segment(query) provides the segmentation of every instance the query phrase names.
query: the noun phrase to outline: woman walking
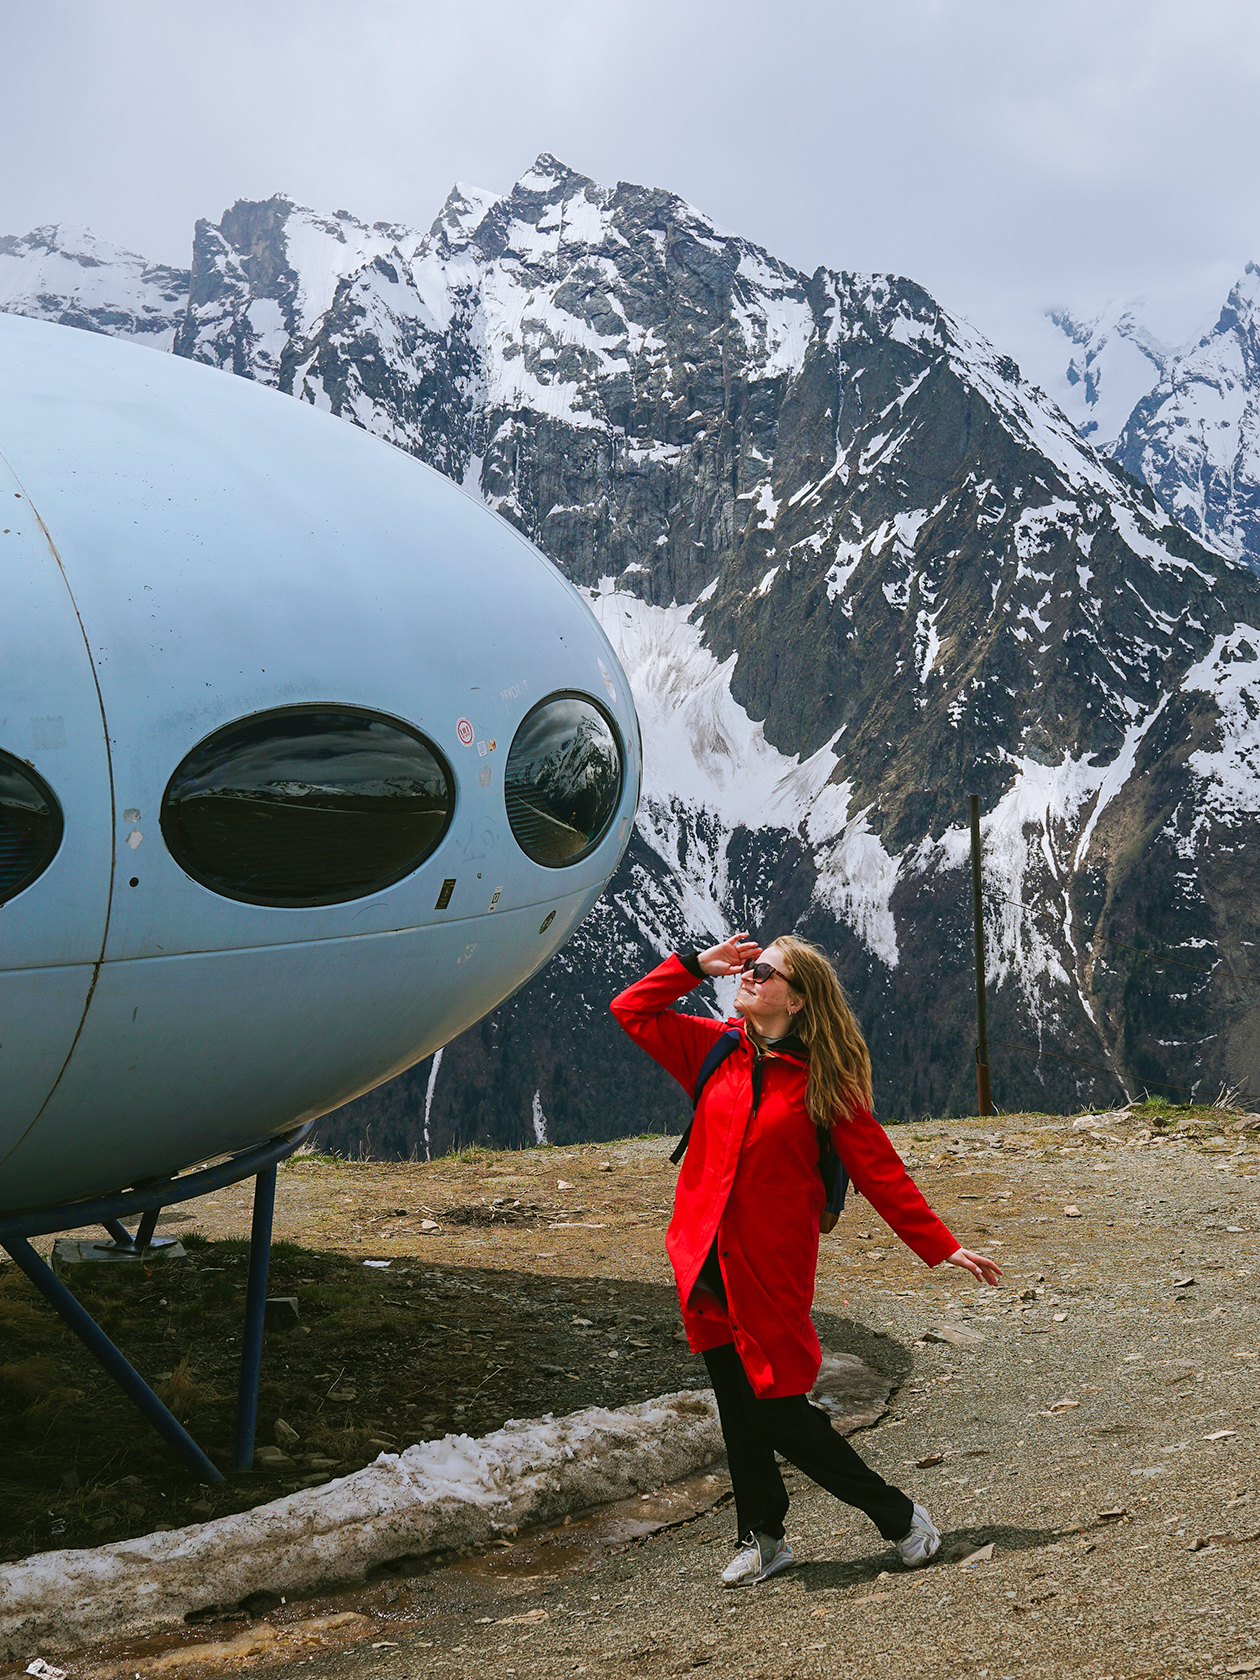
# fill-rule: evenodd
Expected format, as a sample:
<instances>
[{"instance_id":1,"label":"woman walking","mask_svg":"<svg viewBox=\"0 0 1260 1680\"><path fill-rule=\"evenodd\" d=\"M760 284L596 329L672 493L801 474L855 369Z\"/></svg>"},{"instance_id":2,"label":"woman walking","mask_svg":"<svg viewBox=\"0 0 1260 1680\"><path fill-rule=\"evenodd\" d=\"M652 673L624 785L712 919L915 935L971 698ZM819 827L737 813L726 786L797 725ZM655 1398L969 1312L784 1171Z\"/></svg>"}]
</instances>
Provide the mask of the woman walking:
<instances>
[{"instance_id":1,"label":"woman walking","mask_svg":"<svg viewBox=\"0 0 1260 1680\"><path fill-rule=\"evenodd\" d=\"M743 933L705 951L672 956L610 1005L621 1026L690 1093L717 1040L736 1025L729 1053L712 1068L700 1095L678 1185L667 1241L690 1347L703 1355L714 1387L735 1496L739 1548L721 1578L732 1588L762 1581L795 1561L783 1531L789 1500L777 1467L776 1451L841 1500L865 1511L910 1568L927 1563L941 1538L926 1510L870 1469L807 1396L820 1370L821 1350L810 1316L820 1228L831 1229L820 1168L820 1140L827 1135L853 1183L905 1243L931 1267L946 1261L995 1286L1001 1270L991 1259L964 1249L927 1205L871 1111L870 1061L864 1040L826 955L802 939L782 935L764 949ZM721 1023L670 1007L706 977L742 974L735 1005L739 1023Z\"/></svg>"}]
</instances>

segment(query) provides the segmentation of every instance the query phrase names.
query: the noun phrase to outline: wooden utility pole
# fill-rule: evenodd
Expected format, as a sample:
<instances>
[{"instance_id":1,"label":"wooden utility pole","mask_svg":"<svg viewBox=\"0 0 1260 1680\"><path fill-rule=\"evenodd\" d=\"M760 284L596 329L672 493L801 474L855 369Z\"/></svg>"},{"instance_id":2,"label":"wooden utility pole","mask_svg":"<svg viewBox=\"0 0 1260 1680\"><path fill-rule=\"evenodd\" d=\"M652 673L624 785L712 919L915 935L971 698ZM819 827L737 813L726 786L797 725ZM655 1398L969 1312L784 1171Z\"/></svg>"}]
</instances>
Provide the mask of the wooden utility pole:
<instances>
[{"instance_id":1,"label":"wooden utility pole","mask_svg":"<svg viewBox=\"0 0 1260 1680\"><path fill-rule=\"evenodd\" d=\"M984 935L983 918L979 795L971 794L970 799L970 820L977 1012L977 1033L976 1056L978 1099L978 1113L982 1116L992 1115L988 1055Z\"/></svg>"}]
</instances>

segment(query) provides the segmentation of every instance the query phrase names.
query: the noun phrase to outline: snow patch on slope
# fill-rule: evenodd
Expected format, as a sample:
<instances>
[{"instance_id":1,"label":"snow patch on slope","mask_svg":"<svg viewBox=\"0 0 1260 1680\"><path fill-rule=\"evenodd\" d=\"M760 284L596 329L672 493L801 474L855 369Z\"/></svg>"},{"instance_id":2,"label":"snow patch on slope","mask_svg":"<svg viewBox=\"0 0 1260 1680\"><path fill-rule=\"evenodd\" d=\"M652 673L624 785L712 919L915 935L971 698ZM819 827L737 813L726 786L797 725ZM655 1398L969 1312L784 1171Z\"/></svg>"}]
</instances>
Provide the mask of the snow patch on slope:
<instances>
[{"instance_id":1,"label":"snow patch on slope","mask_svg":"<svg viewBox=\"0 0 1260 1680\"><path fill-rule=\"evenodd\" d=\"M332 303L338 287L348 275L356 275L379 259L387 261L396 248L398 228L370 228L347 216L328 218L304 206L294 206L285 221L284 240L287 260L298 279L296 333L304 338L310 335Z\"/></svg>"},{"instance_id":2,"label":"snow patch on slope","mask_svg":"<svg viewBox=\"0 0 1260 1680\"><path fill-rule=\"evenodd\" d=\"M1214 751L1198 751L1189 756L1188 765L1202 783L1191 829L1191 842L1212 820L1232 826L1242 820L1253 820L1260 809L1260 630L1245 624L1216 637L1212 651L1188 671L1183 686L1188 690L1202 690L1213 696L1219 712L1219 747Z\"/></svg>"},{"instance_id":3,"label":"snow patch on slope","mask_svg":"<svg viewBox=\"0 0 1260 1680\"><path fill-rule=\"evenodd\" d=\"M658 607L617 591L609 578L588 597L630 680L643 737L643 794L636 824L643 838L674 874L689 923L698 933L728 927L724 907L731 896L727 848L735 829L781 828L800 835L814 851L819 871L816 892L890 968L898 962L896 929L889 901L899 869L868 824L868 811L850 815L850 784L836 781L835 736L805 760L780 754L730 693L736 655L721 663L703 645L692 605Z\"/></svg>"},{"instance_id":4,"label":"snow patch on slope","mask_svg":"<svg viewBox=\"0 0 1260 1680\"><path fill-rule=\"evenodd\" d=\"M1078 984L1069 895L1072 877L1085 864L1099 818L1133 776L1140 744L1163 711L1166 697L1128 730L1118 753L1107 763L1097 763L1097 755L1065 756L1059 764L1046 765L1028 757L1007 759L1016 769L1015 781L994 808L980 819L989 977L995 986L1010 978L1018 985L1036 1022L1050 1025L1054 1005L1046 987L1047 978L1075 991L1092 1019L1091 1006ZM962 825L948 829L938 841L924 840L914 856L917 869L970 867L970 831ZM1037 920L1028 908L1042 904L1047 913Z\"/></svg>"},{"instance_id":5,"label":"snow patch on slope","mask_svg":"<svg viewBox=\"0 0 1260 1680\"><path fill-rule=\"evenodd\" d=\"M814 896L840 920L848 923L865 945L891 969L900 961L895 921L890 899L899 879L901 861L886 852L878 835L869 826L870 805L850 818L848 812L852 791L850 782L828 783L810 814L806 832L814 846L818 877Z\"/></svg>"},{"instance_id":6,"label":"snow patch on slope","mask_svg":"<svg viewBox=\"0 0 1260 1680\"><path fill-rule=\"evenodd\" d=\"M616 1410L594 1407L560 1417L510 1422L481 1439L457 1434L381 1456L364 1471L210 1522L85 1550L44 1552L6 1567L0 1586L0 1654L23 1659L36 1647L64 1648L156 1632L211 1604L233 1604L257 1590L297 1592L358 1576L393 1557L492 1541L497 1535L673 1481L712 1461L722 1445L711 1391L671 1394Z\"/></svg>"}]
</instances>

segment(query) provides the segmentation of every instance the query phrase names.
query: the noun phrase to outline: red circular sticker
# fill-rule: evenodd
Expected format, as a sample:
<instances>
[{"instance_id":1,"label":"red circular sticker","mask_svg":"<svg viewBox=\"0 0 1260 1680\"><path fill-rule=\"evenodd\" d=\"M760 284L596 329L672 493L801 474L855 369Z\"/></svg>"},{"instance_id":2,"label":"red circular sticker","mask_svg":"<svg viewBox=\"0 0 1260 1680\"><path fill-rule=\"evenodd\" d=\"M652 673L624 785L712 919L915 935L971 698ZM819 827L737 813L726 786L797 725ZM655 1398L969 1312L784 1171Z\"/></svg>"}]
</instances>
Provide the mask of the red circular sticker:
<instances>
[{"instance_id":1,"label":"red circular sticker","mask_svg":"<svg viewBox=\"0 0 1260 1680\"><path fill-rule=\"evenodd\" d=\"M472 723L465 718L460 718L457 723L457 735L463 745L471 745L474 738L474 729Z\"/></svg>"}]
</instances>

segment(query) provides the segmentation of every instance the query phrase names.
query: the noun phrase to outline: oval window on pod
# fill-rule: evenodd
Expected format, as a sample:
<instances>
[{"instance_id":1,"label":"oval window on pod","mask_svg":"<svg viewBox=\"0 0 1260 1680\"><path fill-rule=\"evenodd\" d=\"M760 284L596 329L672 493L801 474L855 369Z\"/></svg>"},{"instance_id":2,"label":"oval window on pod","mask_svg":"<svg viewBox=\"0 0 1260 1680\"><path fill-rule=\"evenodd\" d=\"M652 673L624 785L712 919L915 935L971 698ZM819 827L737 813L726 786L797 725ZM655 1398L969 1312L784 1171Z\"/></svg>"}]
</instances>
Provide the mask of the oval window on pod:
<instances>
[{"instance_id":1,"label":"oval window on pod","mask_svg":"<svg viewBox=\"0 0 1260 1680\"><path fill-rule=\"evenodd\" d=\"M548 867L568 867L592 852L607 833L620 800L623 771L622 753L615 727L601 706L590 697L575 693L559 693L542 700L527 714L516 733L508 757L504 781L507 813L512 832L522 850L534 861Z\"/></svg>"},{"instance_id":2,"label":"oval window on pod","mask_svg":"<svg viewBox=\"0 0 1260 1680\"><path fill-rule=\"evenodd\" d=\"M346 902L382 890L408 875L436 849L450 824L455 802L453 775L441 752L408 724L363 709L333 705L303 705L256 714L220 728L191 751L171 777L161 805L161 830L170 853L193 880L222 896L259 905L297 908Z\"/></svg>"},{"instance_id":3,"label":"oval window on pod","mask_svg":"<svg viewBox=\"0 0 1260 1680\"><path fill-rule=\"evenodd\" d=\"M6 902L34 883L50 864L59 849L64 830L64 820L59 804L47 783L29 766L8 753L0 752L0 903Z\"/></svg>"}]
</instances>

